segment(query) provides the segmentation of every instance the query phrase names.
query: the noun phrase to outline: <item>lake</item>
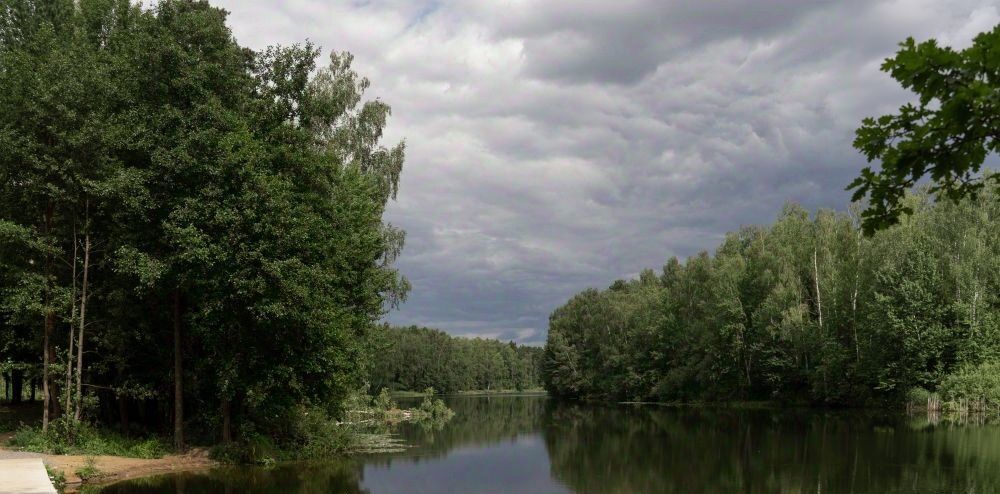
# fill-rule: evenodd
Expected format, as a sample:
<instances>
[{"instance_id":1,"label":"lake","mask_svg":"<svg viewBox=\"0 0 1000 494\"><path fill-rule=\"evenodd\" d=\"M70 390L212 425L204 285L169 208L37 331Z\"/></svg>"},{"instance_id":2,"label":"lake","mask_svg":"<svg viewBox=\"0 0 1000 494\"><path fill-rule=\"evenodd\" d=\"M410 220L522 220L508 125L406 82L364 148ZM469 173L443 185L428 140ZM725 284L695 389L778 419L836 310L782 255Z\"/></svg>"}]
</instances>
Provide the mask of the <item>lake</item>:
<instances>
[{"instance_id":1,"label":"lake","mask_svg":"<svg viewBox=\"0 0 1000 494\"><path fill-rule=\"evenodd\" d=\"M647 405L592 406L559 404L542 396L448 397L456 418L438 430L406 424L398 434L413 446L403 453L364 457L347 461L283 465L273 468L221 468L205 474L181 474L139 479L101 488L100 494L199 494L206 493L309 494L467 493L472 494L615 493L802 493L1000 493L1000 427L989 425L957 425L920 418L865 412L797 410L741 410L721 408L678 408Z\"/></svg>"}]
</instances>

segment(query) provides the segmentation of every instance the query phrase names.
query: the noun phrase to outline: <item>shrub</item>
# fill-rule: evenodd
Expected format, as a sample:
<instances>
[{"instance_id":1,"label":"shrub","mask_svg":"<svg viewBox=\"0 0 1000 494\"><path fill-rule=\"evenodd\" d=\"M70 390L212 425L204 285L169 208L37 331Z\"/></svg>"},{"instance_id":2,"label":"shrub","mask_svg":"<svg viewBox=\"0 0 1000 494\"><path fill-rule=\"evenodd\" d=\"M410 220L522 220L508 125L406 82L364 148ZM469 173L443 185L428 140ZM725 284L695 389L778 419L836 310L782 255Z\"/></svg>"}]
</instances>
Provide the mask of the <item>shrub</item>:
<instances>
[{"instance_id":1,"label":"shrub","mask_svg":"<svg viewBox=\"0 0 1000 494\"><path fill-rule=\"evenodd\" d=\"M75 471L76 475L82 480L85 481L96 478L102 475L101 470L96 465L95 459L92 457L87 457L83 466Z\"/></svg>"},{"instance_id":2,"label":"shrub","mask_svg":"<svg viewBox=\"0 0 1000 494\"><path fill-rule=\"evenodd\" d=\"M916 387L911 389L907 392L905 404L907 411L911 412L922 411L926 411L931 412L940 410L941 406L940 394L931 392L923 388Z\"/></svg>"},{"instance_id":3,"label":"shrub","mask_svg":"<svg viewBox=\"0 0 1000 494\"><path fill-rule=\"evenodd\" d=\"M417 410L417 421L426 420L433 422L437 422L441 423L446 422L454 416L454 412L445 404L443 400L433 397L435 393L433 388L427 388L424 392L426 396Z\"/></svg>"},{"instance_id":4,"label":"shrub","mask_svg":"<svg viewBox=\"0 0 1000 494\"><path fill-rule=\"evenodd\" d=\"M56 454L105 455L147 459L162 457L169 449L159 438L129 438L115 432L97 429L85 423L72 421L71 419L62 419L51 422L48 432L42 433L40 428L23 426L16 432L10 444L23 450L43 453Z\"/></svg>"},{"instance_id":5,"label":"shrub","mask_svg":"<svg viewBox=\"0 0 1000 494\"><path fill-rule=\"evenodd\" d=\"M945 410L959 412L1000 412L1000 362L994 361L972 366L964 366L944 379L939 388L940 393L945 402Z\"/></svg>"},{"instance_id":6,"label":"shrub","mask_svg":"<svg viewBox=\"0 0 1000 494\"><path fill-rule=\"evenodd\" d=\"M270 436L251 431L243 434L241 440L215 446L210 450L210 456L214 459L228 463L261 465L270 466L279 460L328 459L345 454L351 450L357 437L349 427L336 423L322 408L307 408L303 407L287 414L282 419L283 425L283 433L272 440Z\"/></svg>"},{"instance_id":7,"label":"shrub","mask_svg":"<svg viewBox=\"0 0 1000 494\"><path fill-rule=\"evenodd\" d=\"M303 409L294 428L295 440L293 454L294 458L320 459L333 457L344 454L350 450L354 442L353 434L347 427L340 425L326 414L321 408Z\"/></svg>"},{"instance_id":8,"label":"shrub","mask_svg":"<svg viewBox=\"0 0 1000 494\"><path fill-rule=\"evenodd\" d=\"M252 434L242 440L216 445L208 452L211 458L221 462L228 463L269 466L275 463L280 451L266 435Z\"/></svg>"}]
</instances>

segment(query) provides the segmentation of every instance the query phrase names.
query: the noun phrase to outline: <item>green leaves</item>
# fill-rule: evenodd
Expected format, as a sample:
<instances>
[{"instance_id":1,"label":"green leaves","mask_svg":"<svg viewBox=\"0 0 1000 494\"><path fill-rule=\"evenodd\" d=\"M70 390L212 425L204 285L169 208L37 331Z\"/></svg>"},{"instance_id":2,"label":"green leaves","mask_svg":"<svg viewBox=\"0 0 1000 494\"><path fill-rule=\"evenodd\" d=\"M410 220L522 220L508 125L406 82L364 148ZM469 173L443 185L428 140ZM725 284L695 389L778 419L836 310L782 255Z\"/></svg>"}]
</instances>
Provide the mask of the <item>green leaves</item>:
<instances>
[{"instance_id":1,"label":"green leaves","mask_svg":"<svg viewBox=\"0 0 1000 494\"><path fill-rule=\"evenodd\" d=\"M913 214L898 225L863 237L857 215L820 211L812 216L800 206L786 205L774 225L747 228L728 234L713 256L704 252L685 261L670 260L655 283L646 272L637 279L616 281L606 290L585 290L551 314L544 366L546 387L553 395L574 398L682 401L759 399L855 406L892 402L916 385L933 390L956 366L1000 359L1000 229L996 228L1000 210L996 192L986 190L979 198L934 202L922 191L904 195L899 206Z\"/></svg>"},{"instance_id":2,"label":"green leaves","mask_svg":"<svg viewBox=\"0 0 1000 494\"><path fill-rule=\"evenodd\" d=\"M854 191L853 201L867 199L868 205L862 215L864 231L868 234L898 223L901 216L913 213L901 204L906 191L928 176L932 184L929 190L939 198L954 201L978 195L986 184L979 173L987 156L998 151L1000 131L1000 78L997 74L1000 55L1000 25L991 31L979 34L971 47L960 51L938 46L935 40L917 43L911 38L902 43L895 57L886 60L882 67L903 87L912 91L918 98L919 106L908 104L901 107L898 114L864 119L853 144L870 162L879 160L882 170L875 172L868 166L846 189Z\"/></svg>"},{"instance_id":3,"label":"green leaves","mask_svg":"<svg viewBox=\"0 0 1000 494\"><path fill-rule=\"evenodd\" d=\"M0 177L0 329L0 348L18 347L17 362L36 362L42 311L54 311L68 322L79 282L81 235L94 240L88 282L87 377L93 385L118 390L123 399L170 399L173 357L174 294L183 336L180 347L187 372L186 404L193 422L208 430L223 398L234 401L234 419L249 430L289 407L307 403L332 409L367 377L369 340L384 312L404 297L410 286L393 265L402 250L404 232L382 222L386 203L395 196L404 159L403 145L381 143L391 108L381 101L364 101L368 82L352 70L350 54L333 54L328 68L316 71L319 50L308 44L257 52L238 46L225 23L225 12L202 1L164 0L146 8L125 0L13 0L0 9ZM67 341L57 323L56 341Z\"/></svg>"}]
</instances>

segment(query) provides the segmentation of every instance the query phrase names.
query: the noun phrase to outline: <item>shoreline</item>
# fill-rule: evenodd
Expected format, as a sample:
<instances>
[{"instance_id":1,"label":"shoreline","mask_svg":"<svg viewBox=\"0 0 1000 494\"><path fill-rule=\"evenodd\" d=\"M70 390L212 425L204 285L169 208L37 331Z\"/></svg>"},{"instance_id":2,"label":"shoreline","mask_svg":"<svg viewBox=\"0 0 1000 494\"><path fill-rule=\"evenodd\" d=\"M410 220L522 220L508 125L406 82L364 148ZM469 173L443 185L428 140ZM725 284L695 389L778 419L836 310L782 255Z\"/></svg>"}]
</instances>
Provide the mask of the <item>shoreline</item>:
<instances>
[{"instance_id":1,"label":"shoreline","mask_svg":"<svg viewBox=\"0 0 1000 494\"><path fill-rule=\"evenodd\" d=\"M65 478L64 494L78 493L83 486L107 485L125 480L162 474L206 470L216 467L219 463L209 458L207 449L196 448L182 455L167 455L161 458L151 459L143 459L104 455L91 456L87 455L60 455L25 452L0 446L0 459L4 458L4 453L10 453L14 455L40 458L49 469L62 473ZM76 472L86 466L91 459L98 472L95 476L83 480Z\"/></svg>"}]
</instances>

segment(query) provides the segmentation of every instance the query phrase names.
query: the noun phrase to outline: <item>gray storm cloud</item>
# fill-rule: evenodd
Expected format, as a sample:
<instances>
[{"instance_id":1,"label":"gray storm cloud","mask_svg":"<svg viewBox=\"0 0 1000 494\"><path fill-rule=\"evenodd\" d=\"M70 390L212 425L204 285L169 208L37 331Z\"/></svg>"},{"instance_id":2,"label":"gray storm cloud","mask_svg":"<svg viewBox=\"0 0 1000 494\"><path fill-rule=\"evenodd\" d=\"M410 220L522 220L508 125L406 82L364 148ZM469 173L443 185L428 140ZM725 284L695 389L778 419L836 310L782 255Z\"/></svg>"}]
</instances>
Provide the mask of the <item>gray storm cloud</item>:
<instances>
[{"instance_id":1,"label":"gray storm cloud","mask_svg":"<svg viewBox=\"0 0 1000 494\"><path fill-rule=\"evenodd\" d=\"M575 292L663 264L671 255L686 256L714 247L726 232L745 224L771 222L786 200L812 207L846 207L844 187L866 163L849 145L861 117L893 111L908 95L877 68L907 36L961 46L1000 21L994 1L748 0L718 1L643 0L368 2L225 0L235 36L253 48L311 40L326 49L354 52L357 69L372 79L371 94L393 105L388 140L406 139L408 155L398 202L391 207L388 219L408 231L407 247L398 263L415 287L407 304L388 318L395 323L432 325L460 335L480 335L537 344L544 342L548 314Z\"/></svg>"}]
</instances>

